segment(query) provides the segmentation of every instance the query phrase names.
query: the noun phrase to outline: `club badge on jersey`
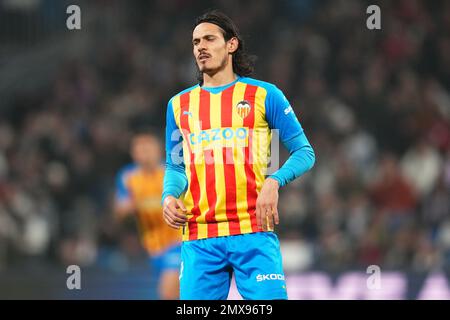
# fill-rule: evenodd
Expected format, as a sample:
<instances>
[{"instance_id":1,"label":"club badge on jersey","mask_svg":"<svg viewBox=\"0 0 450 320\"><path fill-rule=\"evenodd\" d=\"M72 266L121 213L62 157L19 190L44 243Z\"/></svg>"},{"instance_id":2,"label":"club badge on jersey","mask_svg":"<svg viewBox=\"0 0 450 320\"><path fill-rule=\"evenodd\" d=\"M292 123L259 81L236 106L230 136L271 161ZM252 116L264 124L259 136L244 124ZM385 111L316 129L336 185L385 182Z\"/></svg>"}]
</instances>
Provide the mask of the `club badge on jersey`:
<instances>
[{"instance_id":1,"label":"club badge on jersey","mask_svg":"<svg viewBox=\"0 0 450 320\"><path fill-rule=\"evenodd\" d=\"M251 108L250 103L246 100L242 100L244 101L240 101L236 106L237 112L239 116L243 119L247 117L249 115Z\"/></svg>"}]
</instances>

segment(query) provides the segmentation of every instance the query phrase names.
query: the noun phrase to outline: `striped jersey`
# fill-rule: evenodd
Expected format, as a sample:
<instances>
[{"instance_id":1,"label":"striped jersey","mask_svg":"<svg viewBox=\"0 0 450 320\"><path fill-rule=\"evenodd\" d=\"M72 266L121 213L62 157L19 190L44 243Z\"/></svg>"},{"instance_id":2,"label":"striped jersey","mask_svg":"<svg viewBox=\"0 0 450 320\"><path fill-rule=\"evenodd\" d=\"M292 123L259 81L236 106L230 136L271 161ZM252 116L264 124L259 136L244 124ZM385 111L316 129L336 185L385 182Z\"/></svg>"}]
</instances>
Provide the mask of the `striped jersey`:
<instances>
[{"instance_id":1,"label":"striped jersey","mask_svg":"<svg viewBox=\"0 0 450 320\"><path fill-rule=\"evenodd\" d=\"M136 207L137 223L141 241L143 246L150 255L158 255L181 241L180 231L169 227L165 222L163 218L162 207L160 201L162 190L164 174L164 168L161 167L153 173L146 172L138 166L134 164L130 164L122 169L119 173L116 180L116 197L118 201L133 201Z\"/></svg>"},{"instance_id":2,"label":"striped jersey","mask_svg":"<svg viewBox=\"0 0 450 320\"><path fill-rule=\"evenodd\" d=\"M304 132L288 101L280 90L272 84L245 77L238 77L235 81L225 86L212 88L196 85L177 94L168 102L166 130L166 151L168 163L183 167L189 184L181 197L188 211L188 221L183 230L183 241L223 236L242 234L263 231L257 227L256 216L256 200L265 178L270 157L270 148L273 129L277 129L280 138L283 142Z\"/></svg>"}]
</instances>

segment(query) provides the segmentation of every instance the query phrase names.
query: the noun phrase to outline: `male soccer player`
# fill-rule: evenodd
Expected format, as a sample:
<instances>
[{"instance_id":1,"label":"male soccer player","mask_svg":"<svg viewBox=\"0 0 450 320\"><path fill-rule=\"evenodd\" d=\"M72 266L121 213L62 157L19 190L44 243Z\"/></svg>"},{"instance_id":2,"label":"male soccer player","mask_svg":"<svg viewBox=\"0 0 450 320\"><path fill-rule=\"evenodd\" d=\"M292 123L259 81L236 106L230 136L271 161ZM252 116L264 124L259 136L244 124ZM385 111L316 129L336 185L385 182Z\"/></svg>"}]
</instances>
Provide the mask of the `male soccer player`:
<instances>
[{"instance_id":1,"label":"male soccer player","mask_svg":"<svg viewBox=\"0 0 450 320\"><path fill-rule=\"evenodd\" d=\"M179 271L181 259L181 233L167 226L163 219L160 199L163 187L164 168L161 164L161 146L155 135L145 132L134 135L131 144L131 153L134 163L126 166L118 173L117 180L115 206L116 215L120 220L131 214L136 213L141 242L148 253L155 277L157 277L159 285L158 291L160 299L179 299Z\"/></svg>"},{"instance_id":2,"label":"male soccer player","mask_svg":"<svg viewBox=\"0 0 450 320\"><path fill-rule=\"evenodd\" d=\"M180 299L227 299L231 276L233 272L238 290L244 299L287 299L286 287L278 238L273 231L274 225L279 223L277 207L279 188L301 175L313 166L315 159L313 150L287 99L275 85L248 77L253 71L251 62L244 50L244 44L233 21L220 11L210 11L197 19L192 38L193 52L199 72L199 84L185 90L174 96L168 103L166 131L166 171L162 198L165 218L168 225L174 228L183 228L182 263L180 277ZM271 129L278 129L281 140L290 153L290 157L279 170L266 178L271 133Z\"/></svg>"}]
</instances>

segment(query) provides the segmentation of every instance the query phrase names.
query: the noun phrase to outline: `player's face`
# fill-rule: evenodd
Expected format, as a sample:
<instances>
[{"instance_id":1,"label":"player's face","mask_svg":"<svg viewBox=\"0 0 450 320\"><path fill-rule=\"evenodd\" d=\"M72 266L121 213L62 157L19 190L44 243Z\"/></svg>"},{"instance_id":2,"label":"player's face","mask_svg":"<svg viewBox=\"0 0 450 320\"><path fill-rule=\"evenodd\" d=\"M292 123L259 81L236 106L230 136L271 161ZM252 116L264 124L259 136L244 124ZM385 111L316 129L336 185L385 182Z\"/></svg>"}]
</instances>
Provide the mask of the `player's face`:
<instances>
[{"instance_id":1,"label":"player's face","mask_svg":"<svg viewBox=\"0 0 450 320\"><path fill-rule=\"evenodd\" d=\"M149 167L154 167L160 164L161 158L161 152L159 143L156 138L148 135L139 135L134 138L132 142L131 150L131 154L134 161L139 165Z\"/></svg>"},{"instance_id":2,"label":"player's face","mask_svg":"<svg viewBox=\"0 0 450 320\"><path fill-rule=\"evenodd\" d=\"M231 61L232 63L230 52L231 49L230 42L226 42L221 30L217 25L210 23L202 23L197 25L193 32L193 53L200 71L207 74L214 74L228 66L229 64L232 68Z\"/></svg>"}]
</instances>

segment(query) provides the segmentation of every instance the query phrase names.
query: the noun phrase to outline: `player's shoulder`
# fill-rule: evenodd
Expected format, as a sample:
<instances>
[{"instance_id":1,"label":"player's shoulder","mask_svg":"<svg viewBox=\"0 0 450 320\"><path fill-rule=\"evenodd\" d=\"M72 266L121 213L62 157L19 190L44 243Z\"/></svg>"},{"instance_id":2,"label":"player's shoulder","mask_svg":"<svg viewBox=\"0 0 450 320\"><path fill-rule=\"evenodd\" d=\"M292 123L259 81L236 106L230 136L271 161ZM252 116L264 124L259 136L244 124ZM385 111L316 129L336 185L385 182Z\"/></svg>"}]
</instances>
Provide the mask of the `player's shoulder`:
<instances>
[{"instance_id":1,"label":"player's shoulder","mask_svg":"<svg viewBox=\"0 0 450 320\"><path fill-rule=\"evenodd\" d=\"M137 172L138 167L137 164L133 163L131 163L124 166L120 169L118 173L119 177L124 178L125 178Z\"/></svg>"},{"instance_id":2,"label":"player's shoulder","mask_svg":"<svg viewBox=\"0 0 450 320\"><path fill-rule=\"evenodd\" d=\"M176 98L180 96L193 90L199 86L199 84L195 84L197 85L194 85L179 92L173 96L171 98L169 101L169 105L173 103L171 102Z\"/></svg>"},{"instance_id":3,"label":"player's shoulder","mask_svg":"<svg viewBox=\"0 0 450 320\"><path fill-rule=\"evenodd\" d=\"M279 89L275 84L257 79L249 77L241 77L239 81L247 84L260 87L266 90L268 94L276 91L279 91Z\"/></svg>"}]
</instances>

